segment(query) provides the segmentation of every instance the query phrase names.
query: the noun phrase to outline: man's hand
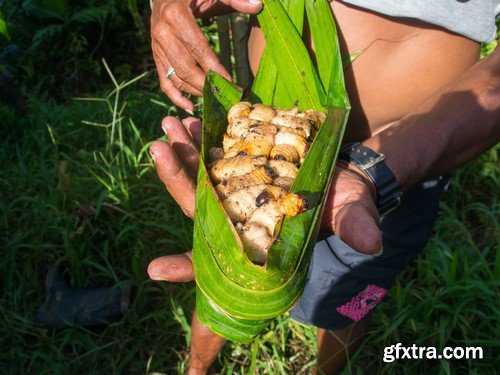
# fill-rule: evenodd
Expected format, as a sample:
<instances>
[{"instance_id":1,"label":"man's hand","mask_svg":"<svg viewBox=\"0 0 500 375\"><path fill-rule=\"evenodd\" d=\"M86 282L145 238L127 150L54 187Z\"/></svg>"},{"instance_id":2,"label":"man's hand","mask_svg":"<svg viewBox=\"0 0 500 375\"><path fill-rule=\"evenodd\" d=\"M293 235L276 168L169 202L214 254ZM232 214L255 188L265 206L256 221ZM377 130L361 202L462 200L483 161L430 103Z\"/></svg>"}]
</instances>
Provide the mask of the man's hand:
<instances>
[{"instance_id":1,"label":"man's hand","mask_svg":"<svg viewBox=\"0 0 500 375\"><path fill-rule=\"evenodd\" d=\"M193 218L194 212L195 185L198 166L199 154L199 146L201 138L201 125L200 121L194 118L183 119L182 123L174 117L165 117L162 122L162 128L169 140L169 144L159 141L153 142L150 148L150 153L155 163L158 175L168 191L188 217Z\"/></svg>"},{"instance_id":2,"label":"man's hand","mask_svg":"<svg viewBox=\"0 0 500 375\"><path fill-rule=\"evenodd\" d=\"M347 244L354 249L362 253L375 255L379 255L382 251L381 233L378 226L380 218L376 206L376 190L374 184L363 170L346 162L338 161L322 218L322 230L328 234L335 233Z\"/></svg>"},{"instance_id":3,"label":"man's hand","mask_svg":"<svg viewBox=\"0 0 500 375\"><path fill-rule=\"evenodd\" d=\"M169 140L169 144L159 141L153 142L150 148L150 153L155 163L158 175L168 191L180 206L184 213L190 218L194 218L195 192L195 186L199 157L199 147L201 140L201 124L199 120L194 118L187 118L180 122L176 117L165 117L162 122L162 128ZM153 260L148 267L148 273L152 280L165 280L173 282L186 282L195 279L191 259L191 252L187 253L165 256Z\"/></svg>"},{"instance_id":4,"label":"man's hand","mask_svg":"<svg viewBox=\"0 0 500 375\"><path fill-rule=\"evenodd\" d=\"M194 106L190 100L183 96L183 92L198 96L201 96L206 73L210 70L214 71L231 81L231 75L225 70L196 22L196 17L208 16L226 13L232 10L250 14L257 14L262 8L261 0L153 0L151 19L151 28L152 50L160 81L161 88L174 104L192 114ZM165 75L170 70L171 74ZM174 74L170 69L174 68Z\"/></svg>"}]
</instances>

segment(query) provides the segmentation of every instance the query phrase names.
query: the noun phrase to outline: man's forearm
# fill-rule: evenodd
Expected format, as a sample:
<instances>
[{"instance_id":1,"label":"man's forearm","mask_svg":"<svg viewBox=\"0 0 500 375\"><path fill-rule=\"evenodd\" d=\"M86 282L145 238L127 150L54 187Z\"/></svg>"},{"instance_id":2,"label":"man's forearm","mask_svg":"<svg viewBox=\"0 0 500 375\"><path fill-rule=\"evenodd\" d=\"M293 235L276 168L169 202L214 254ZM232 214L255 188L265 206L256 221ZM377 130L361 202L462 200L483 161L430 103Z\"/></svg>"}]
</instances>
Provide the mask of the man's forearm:
<instances>
[{"instance_id":1,"label":"man's forearm","mask_svg":"<svg viewBox=\"0 0 500 375\"><path fill-rule=\"evenodd\" d=\"M367 147L386 155L386 163L394 173L404 192L418 181L452 171L494 146L500 139L500 48L498 48L488 57L480 61L470 69L445 86L423 103L413 112L363 143Z\"/></svg>"}]
</instances>

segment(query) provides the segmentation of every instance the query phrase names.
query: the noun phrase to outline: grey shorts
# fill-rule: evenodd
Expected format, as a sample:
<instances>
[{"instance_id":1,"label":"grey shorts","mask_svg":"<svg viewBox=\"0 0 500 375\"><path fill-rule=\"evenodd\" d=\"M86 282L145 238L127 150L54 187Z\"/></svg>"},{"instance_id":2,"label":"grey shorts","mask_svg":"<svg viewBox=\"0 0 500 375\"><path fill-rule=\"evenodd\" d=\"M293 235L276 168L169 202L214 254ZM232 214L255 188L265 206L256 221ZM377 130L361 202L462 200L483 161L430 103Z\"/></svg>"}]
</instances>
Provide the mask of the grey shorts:
<instances>
[{"instance_id":1,"label":"grey shorts","mask_svg":"<svg viewBox=\"0 0 500 375\"><path fill-rule=\"evenodd\" d=\"M344 328L352 323L360 320L368 314L379 304L395 281L397 275L411 263L425 247L431 234L434 222L438 212L439 200L449 181L449 177L441 177L437 179L425 182L405 193L400 206L382 219L381 224L383 246L384 250L381 256L375 257L357 252L345 244L335 235L316 244L313 254L304 293L290 313L295 320L330 330L336 330ZM359 228L361 234L363 228Z\"/></svg>"}]
</instances>

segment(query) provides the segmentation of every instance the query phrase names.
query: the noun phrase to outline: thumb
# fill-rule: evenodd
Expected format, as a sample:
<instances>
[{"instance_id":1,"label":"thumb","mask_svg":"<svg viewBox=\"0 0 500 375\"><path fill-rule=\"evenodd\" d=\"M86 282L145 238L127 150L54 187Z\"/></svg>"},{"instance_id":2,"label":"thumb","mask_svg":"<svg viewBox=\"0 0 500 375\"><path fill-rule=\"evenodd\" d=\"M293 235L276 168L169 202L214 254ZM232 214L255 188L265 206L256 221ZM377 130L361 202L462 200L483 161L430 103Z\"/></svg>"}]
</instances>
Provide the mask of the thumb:
<instances>
[{"instance_id":1,"label":"thumb","mask_svg":"<svg viewBox=\"0 0 500 375\"><path fill-rule=\"evenodd\" d=\"M341 239L351 247L362 253L377 256L382 253L382 242L380 230L378 226L379 218L378 212L374 204L368 206L359 202L352 202L347 204L338 211L335 218L335 226L334 231Z\"/></svg>"},{"instance_id":2,"label":"thumb","mask_svg":"<svg viewBox=\"0 0 500 375\"><path fill-rule=\"evenodd\" d=\"M186 282L194 280L194 271L191 259L191 252L187 252L187 253L163 256L152 261L149 265L147 270L149 277L153 280L159 281L182 282Z\"/></svg>"},{"instance_id":3,"label":"thumb","mask_svg":"<svg viewBox=\"0 0 500 375\"><path fill-rule=\"evenodd\" d=\"M223 3L225 3L236 11L239 12L249 14L255 14L259 13L262 9L262 1L260 0L223 0Z\"/></svg>"}]
</instances>

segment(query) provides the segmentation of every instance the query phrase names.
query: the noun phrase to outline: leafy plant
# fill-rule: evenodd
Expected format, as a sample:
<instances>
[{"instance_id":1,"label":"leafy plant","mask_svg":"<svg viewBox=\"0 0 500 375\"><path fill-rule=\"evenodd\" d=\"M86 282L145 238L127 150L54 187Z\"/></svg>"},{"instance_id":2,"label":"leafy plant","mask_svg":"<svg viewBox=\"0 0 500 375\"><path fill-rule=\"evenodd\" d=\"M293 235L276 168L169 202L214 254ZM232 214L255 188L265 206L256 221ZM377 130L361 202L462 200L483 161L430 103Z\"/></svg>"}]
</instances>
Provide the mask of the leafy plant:
<instances>
[{"instance_id":1,"label":"leafy plant","mask_svg":"<svg viewBox=\"0 0 500 375\"><path fill-rule=\"evenodd\" d=\"M10 35L9 35L6 23L4 19L3 13L0 10L0 36L8 40L10 40Z\"/></svg>"},{"instance_id":2,"label":"leafy plant","mask_svg":"<svg viewBox=\"0 0 500 375\"><path fill-rule=\"evenodd\" d=\"M138 69L145 57L150 55L147 37L136 0L125 2L116 1L102 2L94 0L77 1L73 0L24 0L26 1L0 3L0 10L4 10L5 18L10 30L11 38L10 44L16 46L20 51L14 75L22 79L26 91L50 92L52 97L60 99L69 97L84 91L95 90L100 86L99 82L107 76L98 60L105 58L124 76L138 73ZM147 1L143 0L140 8L149 11Z\"/></svg>"}]
</instances>

